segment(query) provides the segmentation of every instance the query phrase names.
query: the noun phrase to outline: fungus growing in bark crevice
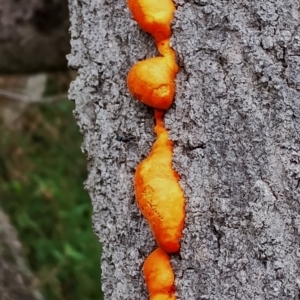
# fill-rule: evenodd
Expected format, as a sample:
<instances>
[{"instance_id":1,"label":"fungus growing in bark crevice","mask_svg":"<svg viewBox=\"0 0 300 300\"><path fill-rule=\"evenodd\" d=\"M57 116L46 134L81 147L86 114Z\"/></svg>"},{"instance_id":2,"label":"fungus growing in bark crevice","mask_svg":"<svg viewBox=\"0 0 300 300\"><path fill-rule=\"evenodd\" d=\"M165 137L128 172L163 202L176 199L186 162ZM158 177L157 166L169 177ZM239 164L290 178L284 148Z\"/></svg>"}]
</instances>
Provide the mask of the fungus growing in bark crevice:
<instances>
[{"instance_id":1,"label":"fungus growing in bark crevice","mask_svg":"<svg viewBox=\"0 0 300 300\"><path fill-rule=\"evenodd\" d=\"M170 65L165 57L156 57L141 61L135 64L129 72L128 74L127 81L129 90L133 96L143 103L149 106L160 109L168 109L171 105L173 101L175 90L175 85L174 81L176 73L176 68L174 65Z\"/></svg>"},{"instance_id":2,"label":"fungus growing in bark crevice","mask_svg":"<svg viewBox=\"0 0 300 300\"><path fill-rule=\"evenodd\" d=\"M165 253L162 249L158 248L147 257L144 263L143 267L143 271L146 283L150 296L150 300L167 300L176 299L175 297L174 274L170 263L170 259L169 255Z\"/></svg>"},{"instance_id":3,"label":"fungus growing in bark crevice","mask_svg":"<svg viewBox=\"0 0 300 300\"><path fill-rule=\"evenodd\" d=\"M169 38L171 35L171 29L170 24L173 18L173 14L175 10L175 6L172 0L128 0L128 6L132 13L134 18L140 27L145 31L149 33L154 37L157 42L163 39Z\"/></svg>"},{"instance_id":4,"label":"fungus growing in bark crevice","mask_svg":"<svg viewBox=\"0 0 300 300\"><path fill-rule=\"evenodd\" d=\"M136 63L128 73L127 84L131 94L143 103L155 109L155 131L157 138L148 157L139 164L136 170L134 181L136 200L143 215L147 219L159 248L150 254L144 264L143 270L150 296L150 300L175 300L174 273L171 266L168 253L177 253L180 249L179 241L182 236L185 214L184 206L185 202L184 194L179 184L179 175L172 167L173 146L163 122L164 110L168 109L172 104L175 92L175 77L178 70L175 57L175 53L170 46L171 29L170 25L175 10L175 6L172 0L128 0L128 4L134 18L142 29L149 33L155 38L157 47L162 56L149 59Z\"/></svg>"},{"instance_id":5,"label":"fungus growing in bark crevice","mask_svg":"<svg viewBox=\"0 0 300 300\"><path fill-rule=\"evenodd\" d=\"M155 117L156 121L155 131L157 135L157 138L148 157L139 164L136 170L134 183L137 202L139 207L150 226L158 245L167 253L176 253L180 250L179 239L181 238L185 215L184 210L184 203L185 201L183 192L178 182L179 176L176 171L172 168L173 144L168 137L168 133L163 124L163 112L156 111Z\"/></svg>"}]
</instances>

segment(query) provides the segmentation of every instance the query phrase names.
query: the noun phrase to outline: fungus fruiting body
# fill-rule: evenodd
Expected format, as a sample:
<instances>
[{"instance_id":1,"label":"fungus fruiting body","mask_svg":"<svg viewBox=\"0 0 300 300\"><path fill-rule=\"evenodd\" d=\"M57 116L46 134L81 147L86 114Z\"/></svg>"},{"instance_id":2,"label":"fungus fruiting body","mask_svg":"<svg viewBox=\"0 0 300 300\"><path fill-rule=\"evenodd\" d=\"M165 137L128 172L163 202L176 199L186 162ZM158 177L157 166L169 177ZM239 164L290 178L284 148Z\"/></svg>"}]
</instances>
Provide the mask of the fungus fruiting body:
<instances>
[{"instance_id":1,"label":"fungus fruiting body","mask_svg":"<svg viewBox=\"0 0 300 300\"><path fill-rule=\"evenodd\" d=\"M179 176L172 167L173 144L168 137L168 133L163 124L162 115L156 112L156 122L155 131L157 135L157 139L154 144L150 154L145 160L140 163L136 170L135 177L135 192L138 205L144 216L148 221L158 245L167 253L173 253L178 252L180 248L179 241L181 237L184 223L184 197L183 192L178 182Z\"/></svg>"},{"instance_id":2,"label":"fungus fruiting body","mask_svg":"<svg viewBox=\"0 0 300 300\"><path fill-rule=\"evenodd\" d=\"M175 299L174 274L170 263L170 259L169 255L165 253L162 249L158 248L147 257L144 263L143 267L143 271L146 283L150 296L150 300L168 300Z\"/></svg>"},{"instance_id":3,"label":"fungus fruiting body","mask_svg":"<svg viewBox=\"0 0 300 300\"><path fill-rule=\"evenodd\" d=\"M176 70L174 66L168 64L168 60L164 57L155 57L142 61L141 61L134 65L128 74L127 81L129 90L132 94L135 97L143 103L147 105L155 108L164 109L168 109L172 103L174 97L175 89L174 79L175 79Z\"/></svg>"},{"instance_id":4,"label":"fungus fruiting body","mask_svg":"<svg viewBox=\"0 0 300 300\"><path fill-rule=\"evenodd\" d=\"M154 37L156 41L167 38L171 37L171 31L170 24L173 18L173 14L175 10L175 6L172 0L128 0L128 6L132 13L134 18L142 29L150 34Z\"/></svg>"},{"instance_id":5,"label":"fungus fruiting body","mask_svg":"<svg viewBox=\"0 0 300 300\"><path fill-rule=\"evenodd\" d=\"M175 92L175 77L178 70L173 49L170 46L171 29L170 25L175 10L175 6L172 0L128 0L128 5L134 18L142 29L152 35L155 39L158 50L161 56L147 59L136 63L128 73L127 82L130 93L141 102L155 109L155 131L157 138L148 157L139 164L136 170L134 181L136 200L141 211L148 222L159 248L150 254L146 260L143 267L144 275L150 296L150 300L175 300L174 274L170 262L169 254L176 253L180 250L180 240L184 223L185 214L184 207L185 203L184 194L179 184L179 176L172 166L173 146L163 122L164 111L168 109L172 104Z\"/></svg>"}]
</instances>

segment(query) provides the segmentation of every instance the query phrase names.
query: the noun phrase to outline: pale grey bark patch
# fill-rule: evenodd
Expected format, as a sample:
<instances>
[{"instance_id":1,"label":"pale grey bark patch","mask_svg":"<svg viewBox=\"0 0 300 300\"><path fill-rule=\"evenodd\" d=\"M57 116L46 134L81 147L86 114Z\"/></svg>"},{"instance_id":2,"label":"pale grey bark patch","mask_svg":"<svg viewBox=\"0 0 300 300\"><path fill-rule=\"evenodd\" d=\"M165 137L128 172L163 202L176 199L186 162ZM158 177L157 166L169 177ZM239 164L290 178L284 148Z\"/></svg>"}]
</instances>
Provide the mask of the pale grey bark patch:
<instances>
[{"instance_id":1,"label":"pale grey bark patch","mask_svg":"<svg viewBox=\"0 0 300 300\"><path fill-rule=\"evenodd\" d=\"M174 20L172 44L177 53L180 71L177 77L177 92L174 104L166 115L166 124L175 143L174 166L179 172L187 200L186 208L187 214L181 253L172 259L175 270L178 299L252 299L298 299L300 280L299 262L300 250L300 202L300 137L299 132L300 102L299 58L300 52L299 1L190 1L176 0L177 9ZM147 299L141 268L143 261L155 246L150 230L137 208L134 200L133 177L136 166L149 152L155 137L153 133L153 111L130 97L126 84L126 75L134 63L145 58L158 55L152 38L140 30L131 17L125 1L83 1L70 1L72 46L69 64L78 70L78 76L71 86L70 98L75 100L78 123L84 136L83 148L89 162L89 176L85 186L91 195L94 211L94 228L103 245L102 264L102 279L105 299ZM117 140L117 136L133 135L137 138L126 143Z\"/></svg>"},{"instance_id":2,"label":"pale grey bark patch","mask_svg":"<svg viewBox=\"0 0 300 300\"><path fill-rule=\"evenodd\" d=\"M187 196L187 217L182 244L181 259L174 259L177 273L177 286L180 299L299 299L299 232L296 224L299 217L299 181L300 177L299 128L299 110L300 106L299 75L299 5L298 1L273 2L269 1L210 1L199 7L196 2L183 3L178 9L174 25L173 43L182 68L177 80L177 100L167 116L166 122L170 128L171 135L176 144L174 163L182 177L181 182Z\"/></svg>"}]
</instances>

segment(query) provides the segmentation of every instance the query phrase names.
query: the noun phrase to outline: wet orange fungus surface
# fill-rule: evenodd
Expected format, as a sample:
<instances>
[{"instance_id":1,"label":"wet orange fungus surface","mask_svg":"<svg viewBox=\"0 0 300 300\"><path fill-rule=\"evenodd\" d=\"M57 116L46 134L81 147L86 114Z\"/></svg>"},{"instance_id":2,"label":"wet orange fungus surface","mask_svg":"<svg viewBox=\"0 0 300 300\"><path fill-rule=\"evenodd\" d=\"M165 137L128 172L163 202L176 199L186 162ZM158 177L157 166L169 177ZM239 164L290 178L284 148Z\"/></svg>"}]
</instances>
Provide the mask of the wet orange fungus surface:
<instances>
[{"instance_id":1,"label":"wet orange fungus surface","mask_svg":"<svg viewBox=\"0 0 300 300\"><path fill-rule=\"evenodd\" d=\"M175 90L175 86L174 81L176 73L174 66L168 63L167 58L163 57L156 57L141 61L134 65L128 74L127 81L129 90L133 96L143 103L147 105L155 108L164 109L168 109L171 105L173 101Z\"/></svg>"},{"instance_id":2,"label":"wet orange fungus surface","mask_svg":"<svg viewBox=\"0 0 300 300\"><path fill-rule=\"evenodd\" d=\"M175 300L174 274L170 262L169 254L179 252L185 215L184 207L185 203L184 194L179 184L179 176L172 166L173 146L163 122L163 114L172 104L175 92L175 77L178 70L174 52L170 45L171 29L170 25L175 11L175 6L172 0L128 0L128 5L134 18L142 29L152 35L155 39L158 50L161 56L147 59L136 63L128 73L127 82L130 93L139 101L155 109L155 118L156 124L154 129L157 138L148 157L137 166L134 180L135 194L138 205L143 215L147 220L159 247L150 254L146 260L143 267L144 275L150 296L150 300Z\"/></svg>"},{"instance_id":3,"label":"wet orange fungus surface","mask_svg":"<svg viewBox=\"0 0 300 300\"><path fill-rule=\"evenodd\" d=\"M150 300L175 299L174 274L171 266L170 261L169 255L159 248L158 248L149 255L145 261L143 268L143 271L146 283L150 296Z\"/></svg>"},{"instance_id":4,"label":"wet orange fungus surface","mask_svg":"<svg viewBox=\"0 0 300 300\"><path fill-rule=\"evenodd\" d=\"M178 182L179 178L178 174L172 168L173 143L168 139L168 133L163 124L162 113L156 112L156 122L155 131L157 135L157 139L154 144L150 154L145 160L141 162L137 168L135 176L135 189L137 202L140 209L147 220L151 228L158 245L167 253L173 253L178 252L180 248L179 241L181 237L184 224L184 197L183 192Z\"/></svg>"},{"instance_id":5,"label":"wet orange fungus surface","mask_svg":"<svg viewBox=\"0 0 300 300\"><path fill-rule=\"evenodd\" d=\"M132 13L134 18L142 29L150 34L154 37L156 41L168 38L171 36L171 31L170 24L173 18L173 14L175 10L175 6L172 0L128 0L128 6Z\"/></svg>"}]
</instances>

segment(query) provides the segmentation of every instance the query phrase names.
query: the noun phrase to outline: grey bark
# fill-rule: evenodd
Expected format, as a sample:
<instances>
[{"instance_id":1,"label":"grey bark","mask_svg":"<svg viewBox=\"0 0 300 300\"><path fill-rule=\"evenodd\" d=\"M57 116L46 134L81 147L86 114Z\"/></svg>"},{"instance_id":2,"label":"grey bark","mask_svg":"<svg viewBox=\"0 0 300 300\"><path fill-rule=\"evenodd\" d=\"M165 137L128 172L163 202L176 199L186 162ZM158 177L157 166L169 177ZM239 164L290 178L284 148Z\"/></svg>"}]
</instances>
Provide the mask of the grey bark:
<instances>
[{"instance_id":1,"label":"grey bark","mask_svg":"<svg viewBox=\"0 0 300 300\"><path fill-rule=\"evenodd\" d=\"M68 29L69 25L68 14L68 0L0 0L0 73L22 73L61 70L66 69L67 63L65 56L70 50Z\"/></svg>"},{"instance_id":2,"label":"grey bark","mask_svg":"<svg viewBox=\"0 0 300 300\"><path fill-rule=\"evenodd\" d=\"M299 299L300 277L300 151L300 74L299 70L300 56L299 0L272 1L268 0L246 1L197 0L191 1L175 0L177 8L173 25L172 44L177 53L180 70L176 80L177 86L175 102L164 118L174 144L174 166L181 176L181 184L186 196L186 222L182 240L180 256L173 256L172 261L175 270L178 299L212 299L217 300L244 299L279 299L284 300ZM135 300L148 299L141 270L144 259L156 246L147 224L136 207L133 186L134 171L139 162L148 155L154 140L152 110L130 97L126 85L126 76L130 68L139 60L158 55L152 38L140 30L132 18L125 1L96 0L70 1L72 46L69 64L78 70L78 77L70 87L70 98L76 101L75 114L84 137L83 149L87 156L89 172L86 187L90 194L94 210L94 229L103 245L102 264L102 286L107 300L128 299ZM117 141L116 136L133 135L137 138L127 143Z\"/></svg>"}]
</instances>

